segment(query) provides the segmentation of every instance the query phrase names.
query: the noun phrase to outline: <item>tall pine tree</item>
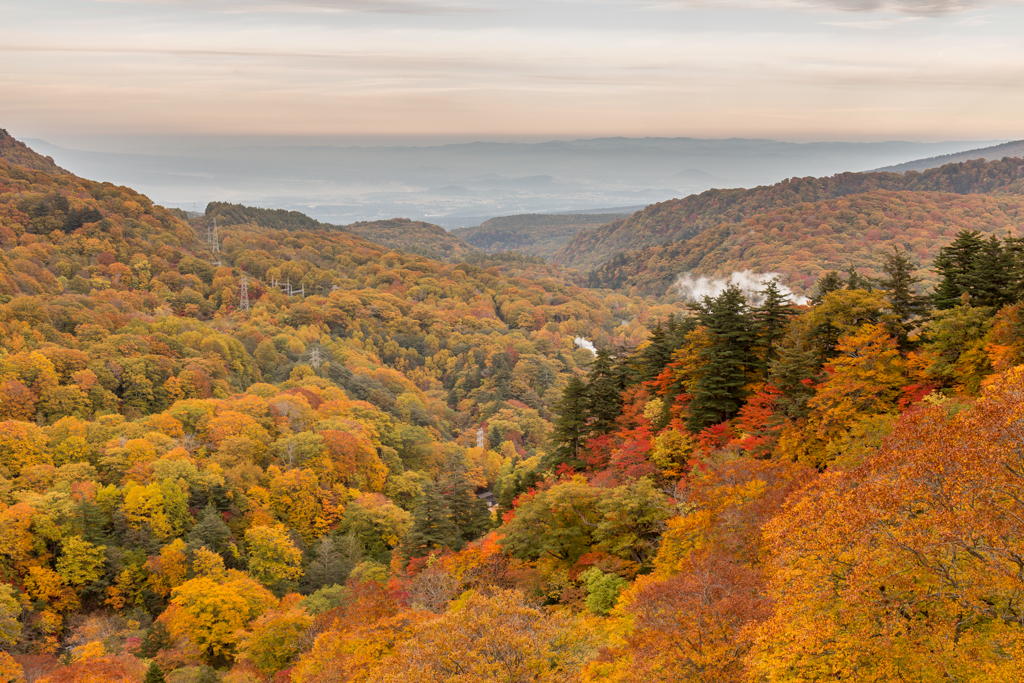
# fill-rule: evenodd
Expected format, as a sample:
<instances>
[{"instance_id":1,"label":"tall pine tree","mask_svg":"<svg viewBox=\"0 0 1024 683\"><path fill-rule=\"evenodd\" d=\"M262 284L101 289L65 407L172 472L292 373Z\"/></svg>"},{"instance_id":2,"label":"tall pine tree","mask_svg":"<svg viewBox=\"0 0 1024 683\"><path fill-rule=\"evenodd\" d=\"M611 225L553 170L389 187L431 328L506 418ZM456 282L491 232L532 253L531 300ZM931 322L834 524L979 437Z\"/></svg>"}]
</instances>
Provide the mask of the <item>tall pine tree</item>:
<instances>
[{"instance_id":1,"label":"tall pine tree","mask_svg":"<svg viewBox=\"0 0 1024 683\"><path fill-rule=\"evenodd\" d=\"M829 293L843 289L844 284L838 272L834 271L828 271L821 276L816 283L815 288L815 292L811 299L815 305L820 304Z\"/></svg>"},{"instance_id":2,"label":"tall pine tree","mask_svg":"<svg viewBox=\"0 0 1024 683\"><path fill-rule=\"evenodd\" d=\"M555 407L558 416L555 421L555 429L551 439L552 448L545 461L546 466L552 468L564 464L574 468L582 468L581 452L589 430L587 426L589 404L586 385L579 377L572 375L565 388L561 399Z\"/></svg>"},{"instance_id":3,"label":"tall pine tree","mask_svg":"<svg viewBox=\"0 0 1024 683\"><path fill-rule=\"evenodd\" d=\"M753 312L757 330L758 344L763 350L763 361L765 368L778 357L777 345L780 339L784 336L787 325L790 319L796 312L789 298L780 291L776 279L774 278L766 283L763 292L764 298L762 302Z\"/></svg>"},{"instance_id":4,"label":"tall pine tree","mask_svg":"<svg viewBox=\"0 0 1024 683\"><path fill-rule=\"evenodd\" d=\"M941 249L934 262L934 268L941 278L935 289L933 300L935 307L939 309L949 309L959 304L962 294L967 293L974 297L977 292L972 292L978 256L985 246L980 232L963 230L959 232L952 243Z\"/></svg>"},{"instance_id":5,"label":"tall pine tree","mask_svg":"<svg viewBox=\"0 0 1024 683\"><path fill-rule=\"evenodd\" d=\"M924 301L914 292L914 285L921 280L913 274L917 267L905 252L894 246L891 252L885 255L882 266L885 276L879 283L882 289L886 290L890 310L893 316L890 332L896 339L900 349L905 350L909 348L908 336L912 321L923 313L925 308Z\"/></svg>"},{"instance_id":6,"label":"tall pine tree","mask_svg":"<svg viewBox=\"0 0 1024 683\"><path fill-rule=\"evenodd\" d=\"M410 557L421 557L434 550L442 550L446 548L460 550L463 544L459 530L451 519L451 511L438 487L432 482L428 480L422 484L422 492L413 511L414 523L413 527L405 537L405 554Z\"/></svg>"},{"instance_id":7,"label":"tall pine tree","mask_svg":"<svg viewBox=\"0 0 1024 683\"><path fill-rule=\"evenodd\" d=\"M616 429L615 422L621 411L622 405L621 394L626 385L625 376L619 367L611 351L607 349L599 349L589 375L587 395L588 431L590 436L608 434Z\"/></svg>"},{"instance_id":8,"label":"tall pine tree","mask_svg":"<svg viewBox=\"0 0 1024 683\"><path fill-rule=\"evenodd\" d=\"M1013 255L1005 249L997 237L993 235L985 241L977 255L967 279L973 305L991 307L996 309L1013 302L1011 277L1013 269Z\"/></svg>"},{"instance_id":9,"label":"tall pine tree","mask_svg":"<svg viewBox=\"0 0 1024 683\"><path fill-rule=\"evenodd\" d=\"M143 683L166 683L165 675L160 667L155 661L151 663L146 671Z\"/></svg>"},{"instance_id":10,"label":"tall pine tree","mask_svg":"<svg viewBox=\"0 0 1024 683\"><path fill-rule=\"evenodd\" d=\"M437 485L450 512L450 518L457 528L462 541L467 542L477 539L489 530L492 523L487 503L476 496L475 486L470 479L465 459L460 452L452 452L446 460L444 471L438 479Z\"/></svg>"},{"instance_id":11,"label":"tall pine tree","mask_svg":"<svg viewBox=\"0 0 1024 683\"><path fill-rule=\"evenodd\" d=\"M690 428L695 432L733 418L742 406L745 395L745 388L758 364L754 349L757 339L755 325L745 297L738 287L732 285L716 298L705 297L703 305L697 307L700 322L708 329L712 344L701 353L704 364L701 375L697 382L691 404Z\"/></svg>"}]
</instances>

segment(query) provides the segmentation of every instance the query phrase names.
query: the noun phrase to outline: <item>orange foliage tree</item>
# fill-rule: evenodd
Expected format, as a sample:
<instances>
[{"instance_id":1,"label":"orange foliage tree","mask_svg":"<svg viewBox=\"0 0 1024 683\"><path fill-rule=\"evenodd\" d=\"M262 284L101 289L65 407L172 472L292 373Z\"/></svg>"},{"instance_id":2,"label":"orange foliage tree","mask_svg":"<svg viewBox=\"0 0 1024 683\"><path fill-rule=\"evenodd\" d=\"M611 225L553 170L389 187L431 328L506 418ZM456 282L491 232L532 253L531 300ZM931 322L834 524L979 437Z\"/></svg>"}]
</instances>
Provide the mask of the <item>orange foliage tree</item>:
<instances>
[{"instance_id":1,"label":"orange foliage tree","mask_svg":"<svg viewBox=\"0 0 1024 683\"><path fill-rule=\"evenodd\" d=\"M770 594L777 603L772 617L761 630L750 660L753 671L765 681L856 679L862 681L1015 680L1024 650L1024 621L1021 611L1024 522L1020 513L1024 492L1024 369L1017 368L997 378L972 407L951 415L941 404L906 414L883 449L854 470L827 472L767 529L773 574Z\"/></svg>"}]
</instances>

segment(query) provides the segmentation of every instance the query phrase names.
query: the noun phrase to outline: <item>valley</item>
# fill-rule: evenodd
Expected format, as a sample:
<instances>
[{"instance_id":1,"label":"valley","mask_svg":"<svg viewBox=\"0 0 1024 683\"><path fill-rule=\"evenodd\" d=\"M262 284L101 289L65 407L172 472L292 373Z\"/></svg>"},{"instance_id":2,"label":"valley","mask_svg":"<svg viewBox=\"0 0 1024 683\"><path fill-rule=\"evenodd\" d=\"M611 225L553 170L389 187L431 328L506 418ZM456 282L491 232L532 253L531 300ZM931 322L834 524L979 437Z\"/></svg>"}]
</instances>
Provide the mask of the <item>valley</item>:
<instances>
[{"instance_id":1,"label":"valley","mask_svg":"<svg viewBox=\"0 0 1024 683\"><path fill-rule=\"evenodd\" d=\"M710 189L629 212L506 215L450 231L419 216L331 223L329 216L250 206L225 196L194 212L162 207L132 188L79 177L2 131L0 149L0 678L29 683L325 683L329 681L657 681L1014 680L1024 645L1020 608L1024 437L1017 428L1024 381L1024 161L1017 157L966 160L906 173L879 171L794 178L749 189Z\"/></svg>"}]
</instances>

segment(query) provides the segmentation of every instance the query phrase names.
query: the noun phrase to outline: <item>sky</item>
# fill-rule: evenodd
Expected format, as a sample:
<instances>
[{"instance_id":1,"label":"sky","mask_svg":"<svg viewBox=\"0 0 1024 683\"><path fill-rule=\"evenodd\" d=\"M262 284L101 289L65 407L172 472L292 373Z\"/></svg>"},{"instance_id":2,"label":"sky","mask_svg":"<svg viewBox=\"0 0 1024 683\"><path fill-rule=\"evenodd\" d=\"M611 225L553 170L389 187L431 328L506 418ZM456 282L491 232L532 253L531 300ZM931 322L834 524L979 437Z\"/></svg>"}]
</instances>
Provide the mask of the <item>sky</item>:
<instances>
[{"instance_id":1,"label":"sky","mask_svg":"<svg viewBox=\"0 0 1024 683\"><path fill-rule=\"evenodd\" d=\"M0 125L15 135L68 144L94 136L249 136L257 139L402 140L535 140L620 136L757 137L784 140L988 140L1024 138L1024 3L1019 1L947 0L0 0Z\"/></svg>"}]
</instances>

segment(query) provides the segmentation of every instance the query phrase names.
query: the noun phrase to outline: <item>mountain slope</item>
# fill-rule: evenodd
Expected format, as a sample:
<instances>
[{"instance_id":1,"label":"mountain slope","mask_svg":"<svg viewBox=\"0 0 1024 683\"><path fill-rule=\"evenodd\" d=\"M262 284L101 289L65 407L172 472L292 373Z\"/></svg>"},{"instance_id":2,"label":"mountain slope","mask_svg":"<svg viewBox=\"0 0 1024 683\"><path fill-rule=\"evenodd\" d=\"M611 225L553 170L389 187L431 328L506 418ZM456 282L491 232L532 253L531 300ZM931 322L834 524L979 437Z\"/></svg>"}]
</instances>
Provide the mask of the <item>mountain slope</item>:
<instances>
[{"instance_id":1,"label":"mountain slope","mask_svg":"<svg viewBox=\"0 0 1024 683\"><path fill-rule=\"evenodd\" d=\"M0 160L0 239L4 252L0 257L0 295L58 295L66 289L84 294L99 285L99 271L108 271L112 278L148 278L152 270L184 257L183 247L194 239L193 229L172 211L153 204L148 198L127 188L82 179L65 172L19 143L11 146L8 138L2 141L17 163L11 163L6 156ZM119 260L121 268L112 268Z\"/></svg>"},{"instance_id":2,"label":"mountain slope","mask_svg":"<svg viewBox=\"0 0 1024 683\"><path fill-rule=\"evenodd\" d=\"M474 252L473 248L441 227L430 223L401 218L386 220L359 222L341 226L323 223L300 212L277 209L267 209L212 201L206 208L206 220L216 219L219 225L234 225L249 224L280 230L316 230L349 232L379 245L442 260L459 260Z\"/></svg>"},{"instance_id":3,"label":"mountain slope","mask_svg":"<svg viewBox=\"0 0 1024 683\"><path fill-rule=\"evenodd\" d=\"M4 129L0 128L0 158L8 163L32 170L46 171L52 173L69 173L56 165L52 158L38 154L22 142L14 138Z\"/></svg>"},{"instance_id":4,"label":"mountain slope","mask_svg":"<svg viewBox=\"0 0 1024 683\"><path fill-rule=\"evenodd\" d=\"M740 270L780 273L782 282L801 295L808 291L825 270L844 270L852 265L868 277L880 276L881 254L896 246L909 252L922 268L928 268L941 247L949 243L960 230L976 230L988 235L1020 234L1024 224L1024 196L961 195L953 193L876 190L839 198L803 203L762 212L747 218L710 227L688 239L621 254L589 273L592 286L636 287L639 292L663 295L683 273L720 278ZM924 288L936 284L935 273L924 271L919 274Z\"/></svg>"},{"instance_id":5,"label":"mountain slope","mask_svg":"<svg viewBox=\"0 0 1024 683\"><path fill-rule=\"evenodd\" d=\"M885 167L876 170L883 172L892 172L903 173L909 171L923 171L952 163L957 163L974 160L998 160L1008 157L1024 157L1024 140L1018 140L994 146L928 158Z\"/></svg>"},{"instance_id":6,"label":"mountain slope","mask_svg":"<svg viewBox=\"0 0 1024 683\"><path fill-rule=\"evenodd\" d=\"M817 202L875 190L900 191L932 191L965 194L1013 195L1024 192L1024 164L1015 158L992 162L976 161L949 165L919 173L846 173L824 178L794 178L773 185L749 189L715 190L653 205L621 222L578 233L553 259L554 263L580 268L593 268L621 253L640 250L656 245L688 240L708 229L727 223L735 223L763 212L810 202Z\"/></svg>"}]
</instances>

